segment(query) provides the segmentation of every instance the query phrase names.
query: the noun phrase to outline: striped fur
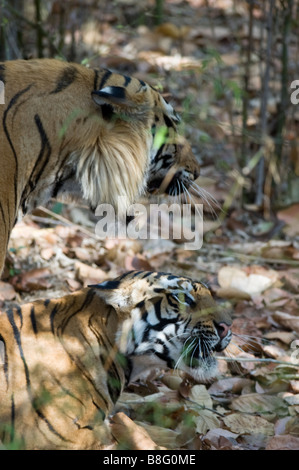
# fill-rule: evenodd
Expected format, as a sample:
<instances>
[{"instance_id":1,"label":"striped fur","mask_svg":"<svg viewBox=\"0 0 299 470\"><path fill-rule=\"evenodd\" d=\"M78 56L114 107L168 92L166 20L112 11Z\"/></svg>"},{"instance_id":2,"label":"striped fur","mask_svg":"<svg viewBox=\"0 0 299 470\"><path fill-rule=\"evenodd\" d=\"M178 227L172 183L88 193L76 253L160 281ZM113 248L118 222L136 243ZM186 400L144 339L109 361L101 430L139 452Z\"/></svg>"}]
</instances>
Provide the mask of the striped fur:
<instances>
[{"instance_id":1,"label":"striped fur","mask_svg":"<svg viewBox=\"0 0 299 470\"><path fill-rule=\"evenodd\" d=\"M0 367L0 439L5 446L10 444L27 449L98 449L105 441L106 434L104 420L111 411L125 384L153 368L177 367L199 380L210 381L217 373L216 362L212 355L213 351L223 350L230 342L230 334L220 338L218 324L231 324L230 316L217 308L208 289L204 285L186 278L163 273L142 271L128 273L110 281L84 289L56 300L37 301L0 314L0 340L3 363Z\"/></svg>"},{"instance_id":2,"label":"striped fur","mask_svg":"<svg viewBox=\"0 0 299 470\"><path fill-rule=\"evenodd\" d=\"M173 109L156 90L140 80L111 72L105 69L95 70L76 64L52 59L10 61L0 64L0 79L5 85L5 104L0 106L0 150L1 160L0 183L0 273L2 268L10 233L18 217L23 215L54 197L85 198L93 210L100 203L110 203L124 212L143 192L157 190L170 169L175 169L173 178L165 190L170 194L174 181L182 179L186 187L198 174L198 165L187 141L177 134L178 117ZM156 138L162 129L165 139Z\"/></svg>"}]
</instances>

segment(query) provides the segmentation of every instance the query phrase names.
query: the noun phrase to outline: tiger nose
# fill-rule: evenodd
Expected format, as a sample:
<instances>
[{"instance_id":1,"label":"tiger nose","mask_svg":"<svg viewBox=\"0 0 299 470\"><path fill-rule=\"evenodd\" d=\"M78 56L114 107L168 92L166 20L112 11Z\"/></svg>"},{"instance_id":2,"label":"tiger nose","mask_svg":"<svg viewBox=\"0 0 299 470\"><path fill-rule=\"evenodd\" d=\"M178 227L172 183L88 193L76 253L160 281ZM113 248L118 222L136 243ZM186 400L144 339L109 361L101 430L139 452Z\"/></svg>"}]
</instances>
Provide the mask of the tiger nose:
<instances>
[{"instance_id":1,"label":"tiger nose","mask_svg":"<svg viewBox=\"0 0 299 470\"><path fill-rule=\"evenodd\" d=\"M219 337L221 339L225 338L231 329L232 325L224 322L218 323L214 322L215 326L216 329Z\"/></svg>"}]
</instances>

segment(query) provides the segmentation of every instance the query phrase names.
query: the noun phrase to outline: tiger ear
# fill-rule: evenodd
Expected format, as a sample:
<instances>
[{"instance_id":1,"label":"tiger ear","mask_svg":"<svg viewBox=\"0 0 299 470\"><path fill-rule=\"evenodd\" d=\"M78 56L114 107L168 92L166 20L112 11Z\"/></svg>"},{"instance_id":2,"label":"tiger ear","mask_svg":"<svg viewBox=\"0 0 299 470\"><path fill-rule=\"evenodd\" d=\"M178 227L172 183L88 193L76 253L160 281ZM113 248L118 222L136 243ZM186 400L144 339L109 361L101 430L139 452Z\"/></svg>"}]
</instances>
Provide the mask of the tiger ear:
<instances>
[{"instance_id":1,"label":"tiger ear","mask_svg":"<svg viewBox=\"0 0 299 470\"><path fill-rule=\"evenodd\" d=\"M133 308L147 298L151 298L153 294L153 288L148 286L147 281L143 279L138 279L122 280L117 278L113 280L108 280L96 285L90 285L87 287L95 288L96 292L107 305L109 305L118 310L126 311Z\"/></svg>"},{"instance_id":2,"label":"tiger ear","mask_svg":"<svg viewBox=\"0 0 299 470\"><path fill-rule=\"evenodd\" d=\"M117 280L111 280L105 281L99 284L93 285L88 285L88 287L96 289L96 292L102 300L104 300L106 304L111 306L116 309L122 309L124 310L128 308L132 307L131 299L127 292L124 292L124 290L121 286L121 282Z\"/></svg>"},{"instance_id":3,"label":"tiger ear","mask_svg":"<svg viewBox=\"0 0 299 470\"><path fill-rule=\"evenodd\" d=\"M96 90L91 93L93 100L97 105L101 106L107 104L121 108L136 108L137 104L128 94L126 88L117 86L108 86L100 90Z\"/></svg>"}]
</instances>

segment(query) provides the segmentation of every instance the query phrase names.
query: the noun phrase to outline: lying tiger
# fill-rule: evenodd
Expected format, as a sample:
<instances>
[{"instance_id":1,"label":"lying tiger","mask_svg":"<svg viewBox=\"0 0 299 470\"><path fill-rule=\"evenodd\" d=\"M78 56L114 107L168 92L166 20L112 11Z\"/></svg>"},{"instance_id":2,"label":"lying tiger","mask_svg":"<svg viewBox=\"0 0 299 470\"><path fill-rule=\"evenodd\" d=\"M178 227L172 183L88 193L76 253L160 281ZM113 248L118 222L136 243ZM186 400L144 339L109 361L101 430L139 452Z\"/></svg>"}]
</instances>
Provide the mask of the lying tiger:
<instances>
[{"instance_id":1,"label":"lying tiger","mask_svg":"<svg viewBox=\"0 0 299 470\"><path fill-rule=\"evenodd\" d=\"M209 381L217 375L217 364L212 355L214 351L222 351L231 340L231 317L217 307L208 289L202 284L187 278L158 272L132 271L112 280L87 288L55 300L40 300L0 314L0 336L3 352L3 363L0 367L0 439L5 446L12 442L19 448L32 449L99 449L105 438L104 420L111 411L125 384L135 379L148 369L174 367L184 371L199 381Z\"/></svg>"},{"instance_id":2,"label":"lying tiger","mask_svg":"<svg viewBox=\"0 0 299 470\"><path fill-rule=\"evenodd\" d=\"M67 196L73 199L84 198L93 210L101 203L113 204L124 215L128 206L146 191L151 192L164 187L167 194L180 194L184 186L187 190L199 173L199 167L188 142L177 131L179 117L169 103L153 88L141 80L111 72L105 69L95 70L78 64L52 59L19 60L0 63L0 80L4 83L5 104L0 104L0 270L1 274L10 233L17 219L53 198Z\"/></svg>"}]
</instances>

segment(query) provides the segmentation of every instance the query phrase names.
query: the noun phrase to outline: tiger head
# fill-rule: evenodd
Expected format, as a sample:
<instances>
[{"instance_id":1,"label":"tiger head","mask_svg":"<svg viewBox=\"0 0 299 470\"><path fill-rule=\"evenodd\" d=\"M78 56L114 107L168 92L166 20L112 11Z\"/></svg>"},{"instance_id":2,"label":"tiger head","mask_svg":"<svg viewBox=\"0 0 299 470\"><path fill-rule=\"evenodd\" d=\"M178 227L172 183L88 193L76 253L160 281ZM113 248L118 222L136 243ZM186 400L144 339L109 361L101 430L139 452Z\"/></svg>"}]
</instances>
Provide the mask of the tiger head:
<instances>
[{"instance_id":1,"label":"tiger head","mask_svg":"<svg viewBox=\"0 0 299 470\"><path fill-rule=\"evenodd\" d=\"M5 85L5 104L0 106L0 120L1 124L0 153L4 166L0 176L0 273L3 266L6 249L10 233L17 219L46 203L52 198L77 200L83 198L93 211L101 204L109 204L122 216L126 216L129 207L147 192L157 191L177 195L188 189L199 173L199 167L188 143L178 132L178 116L171 105L167 103L159 92L141 80L102 69L94 69L75 63L69 63L55 59L34 59L30 60L14 60L0 63L0 79Z\"/></svg>"},{"instance_id":2,"label":"tiger head","mask_svg":"<svg viewBox=\"0 0 299 470\"><path fill-rule=\"evenodd\" d=\"M227 347L231 339L231 318L228 312L216 305L208 288L200 282L195 282L188 278L160 272L132 271L112 280L94 286L101 297L109 305L116 309L121 318L125 318L117 332L116 338L120 352L129 359L130 369L129 380L133 380L153 368L172 368L181 370L188 374L198 381L209 381L218 374L217 362L212 353L222 351Z\"/></svg>"},{"instance_id":3,"label":"tiger head","mask_svg":"<svg viewBox=\"0 0 299 470\"><path fill-rule=\"evenodd\" d=\"M128 136L133 143L134 134L133 129L137 130L138 138L142 138L142 144L147 147L147 161L144 166L142 182L138 191L140 195L147 192L151 194L156 192L172 195L179 195L189 188L199 175L199 165L188 141L177 131L180 118L170 103L166 101L160 93L148 84L136 78L128 77L117 74L110 74L105 82L105 86L99 90L94 90L92 96L96 104L100 105L104 118L110 122L120 120L131 128ZM134 167L135 174L138 167L138 162ZM120 86L125 80L126 86ZM141 159L141 153L138 158Z\"/></svg>"},{"instance_id":4,"label":"tiger head","mask_svg":"<svg viewBox=\"0 0 299 470\"><path fill-rule=\"evenodd\" d=\"M53 198L85 199L93 211L101 204L109 203L122 215L126 215L128 208L147 192L159 192L178 195L187 190L199 174L199 166L188 142L178 131L179 117L172 107L157 90L141 80L102 69L94 69L78 64L65 62L56 59L11 60L0 64L0 78L5 84L5 104L0 107L0 121L2 125L0 144L0 153L4 163L4 169L0 176L0 206L7 207L0 215L4 221L0 225L0 271L10 231L18 217L26 214Z\"/></svg>"}]
</instances>

